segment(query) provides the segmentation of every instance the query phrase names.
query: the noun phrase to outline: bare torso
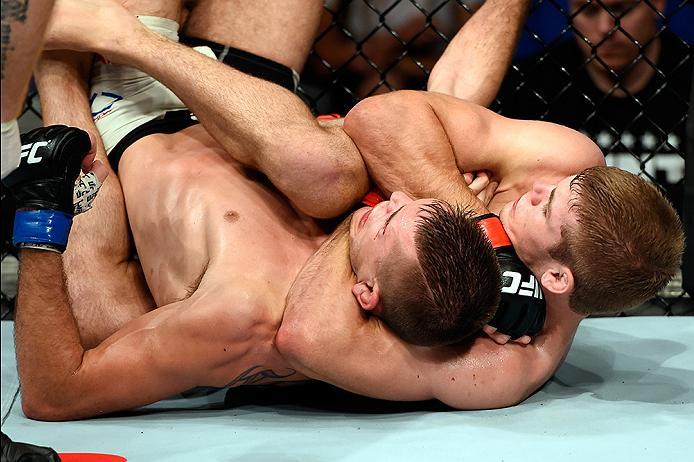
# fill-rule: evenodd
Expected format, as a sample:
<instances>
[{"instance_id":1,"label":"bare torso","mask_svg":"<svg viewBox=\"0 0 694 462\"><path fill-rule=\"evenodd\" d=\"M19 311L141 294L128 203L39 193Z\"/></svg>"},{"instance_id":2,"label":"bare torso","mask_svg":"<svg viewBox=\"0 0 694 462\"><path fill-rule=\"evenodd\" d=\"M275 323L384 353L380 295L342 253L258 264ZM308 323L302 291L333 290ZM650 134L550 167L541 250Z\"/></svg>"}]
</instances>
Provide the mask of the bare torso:
<instances>
[{"instance_id":1,"label":"bare torso","mask_svg":"<svg viewBox=\"0 0 694 462\"><path fill-rule=\"evenodd\" d=\"M119 170L132 231L146 280L159 309L169 309L165 305L192 297L208 299L205 310L214 317L233 320L233 328L229 333L229 357L236 366L229 369L229 384L250 367L261 366L257 371L286 369L286 364L274 346L274 337L282 318L286 294L303 264L325 239L325 235L313 220L301 215L261 177L232 160L201 126L197 125L173 134L148 135L127 149L121 161ZM298 373L289 379L302 379Z\"/></svg>"}]
</instances>

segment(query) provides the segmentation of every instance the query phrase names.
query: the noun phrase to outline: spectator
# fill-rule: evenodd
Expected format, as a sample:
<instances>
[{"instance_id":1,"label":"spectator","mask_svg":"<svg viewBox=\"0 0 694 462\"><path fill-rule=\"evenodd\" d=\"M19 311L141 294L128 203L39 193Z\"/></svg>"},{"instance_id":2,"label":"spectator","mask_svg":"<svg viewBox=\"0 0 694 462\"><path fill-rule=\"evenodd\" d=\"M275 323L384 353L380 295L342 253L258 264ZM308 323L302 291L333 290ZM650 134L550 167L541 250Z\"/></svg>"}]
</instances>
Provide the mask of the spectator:
<instances>
[{"instance_id":1,"label":"spectator","mask_svg":"<svg viewBox=\"0 0 694 462\"><path fill-rule=\"evenodd\" d=\"M580 130L592 138L607 155L607 163L637 173L643 168L662 184L667 185L668 192L677 209L681 211L681 184L675 185L684 175L685 128L692 74L692 59L689 45L659 24L665 1L604 0L600 2L586 2L582 0L569 0L570 22L575 34L574 40L554 43L540 54L518 63L509 73L499 96L498 111L513 118L542 119L559 123Z\"/></svg>"}]
</instances>

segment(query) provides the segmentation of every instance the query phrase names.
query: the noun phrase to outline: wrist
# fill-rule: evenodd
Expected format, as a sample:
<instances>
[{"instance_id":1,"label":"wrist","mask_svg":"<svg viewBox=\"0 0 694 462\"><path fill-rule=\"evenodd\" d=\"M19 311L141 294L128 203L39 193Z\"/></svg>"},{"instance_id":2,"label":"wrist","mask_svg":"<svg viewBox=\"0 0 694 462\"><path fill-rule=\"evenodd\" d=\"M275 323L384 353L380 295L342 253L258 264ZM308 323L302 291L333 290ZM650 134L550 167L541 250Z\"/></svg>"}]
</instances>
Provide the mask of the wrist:
<instances>
[{"instance_id":1,"label":"wrist","mask_svg":"<svg viewBox=\"0 0 694 462\"><path fill-rule=\"evenodd\" d=\"M54 210L18 210L15 215L15 219L13 233L13 245L19 248L30 248L42 250L49 250L54 252L61 253L65 250L72 222L72 215L62 212Z\"/></svg>"}]
</instances>

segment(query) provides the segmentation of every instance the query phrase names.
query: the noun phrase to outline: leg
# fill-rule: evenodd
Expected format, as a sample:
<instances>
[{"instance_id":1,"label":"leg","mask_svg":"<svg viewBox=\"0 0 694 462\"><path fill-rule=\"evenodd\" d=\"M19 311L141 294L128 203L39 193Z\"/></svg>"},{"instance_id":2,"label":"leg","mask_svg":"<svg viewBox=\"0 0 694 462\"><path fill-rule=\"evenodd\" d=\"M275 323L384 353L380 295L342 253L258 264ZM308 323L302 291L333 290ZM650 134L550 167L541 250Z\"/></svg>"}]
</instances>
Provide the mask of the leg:
<instances>
[{"instance_id":1,"label":"leg","mask_svg":"<svg viewBox=\"0 0 694 462\"><path fill-rule=\"evenodd\" d=\"M1 65L2 95L2 111L1 118L3 123L19 116L25 98L28 85L34 65L40 53L43 41L36 38L43 36L53 5L53 0L39 0L34 2L22 1L13 2L2 0L2 60Z\"/></svg>"},{"instance_id":2,"label":"leg","mask_svg":"<svg viewBox=\"0 0 694 462\"><path fill-rule=\"evenodd\" d=\"M189 14L183 32L188 36L212 41L244 50L286 65L299 73L302 69L318 28L323 4L322 0L259 0L251 2L244 0L199 0Z\"/></svg>"},{"instance_id":3,"label":"leg","mask_svg":"<svg viewBox=\"0 0 694 462\"><path fill-rule=\"evenodd\" d=\"M99 137L95 136L98 144L97 157L109 170L109 176L103 184L92 210L74 219L68 248L64 255L64 266L73 313L77 323L82 343L85 348L95 346L126 323L152 309L154 304L144 281L139 262L131 260L132 245L120 182L109 166ZM80 127L92 133L96 132L91 116L84 77L89 72L91 57L87 55L76 56L71 54L50 52L45 55L36 68L36 80L41 98L44 124L61 123Z\"/></svg>"},{"instance_id":4,"label":"leg","mask_svg":"<svg viewBox=\"0 0 694 462\"><path fill-rule=\"evenodd\" d=\"M153 309L155 305L147 286L139 261L132 259L133 247L120 180L111 168L98 136L97 158L109 169L109 176L99 192L94 208L88 213L75 218L67 251L64 256L64 263L68 288L74 312L84 347L95 346L129 321ZM123 2L135 14L164 17L177 20L181 12L181 2L140 0ZM54 107L41 92L45 123L50 118L60 121L65 115L53 113L49 108ZM43 60L44 74L60 74L61 64L55 61ZM80 65L84 68L82 74L86 75L89 63L85 61ZM85 121L93 127L93 122Z\"/></svg>"},{"instance_id":5,"label":"leg","mask_svg":"<svg viewBox=\"0 0 694 462\"><path fill-rule=\"evenodd\" d=\"M239 130L223 125L226 117L207 117L207 111L194 109L203 124L234 158L261 171L301 210L309 215L321 218L329 218L341 214L365 193L368 183L366 171L357 149L338 124L328 123L320 126L298 98L272 86L263 86L254 102L267 107L274 114L264 117L260 124L254 124L259 131L264 127L278 127L276 115L281 114L285 118L278 123L288 129L284 133L251 142L238 134ZM184 35L215 42L247 51L287 66L299 73L302 69L319 25L323 4L323 0L284 0L280 7L275 0L263 0L250 3L242 0L199 0L191 11L184 27ZM229 83L238 88L247 87L250 95L252 90L244 83L229 79ZM226 133L235 133L236 144L225 138Z\"/></svg>"},{"instance_id":6,"label":"leg","mask_svg":"<svg viewBox=\"0 0 694 462\"><path fill-rule=\"evenodd\" d=\"M30 4L27 0L21 1L9 1L3 0L1 33L2 37L1 54L1 118L2 126L1 175L3 178L19 165L21 146L16 119L19 115L24 102L32 70L42 47L42 39L53 5L53 0L39 0Z\"/></svg>"},{"instance_id":7,"label":"leg","mask_svg":"<svg viewBox=\"0 0 694 462\"><path fill-rule=\"evenodd\" d=\"M279 86L245 74L148 30L126 10L110 2L103 2L91 15L90 28L99 27L101 34L86 33L83 15L73 12L81 4L62 2L54 14L62 26L52 30L53 45L97 52L115 63L128 65L149 74L170 89L191 110L231 157L248 166L262 171L299 209L312 216L327 218L346 212L368 189L367 172L358 150L351 140L339 127L319 125L303 102L294 94ZM132 32L124 35L124 29Z\"/></svg>"},{"instance_id":8,"label":"leg","mask_svg":"<svg viewBox=\"0 0 694 462\"><path fill-rule=\"evenodd\" d=\"M529 0L487 0L454 37L433 69L428 82L428 90L451 95L487 107L494 99L509 65L523 25L530 4Z\"/></svg>"}]
</instances>

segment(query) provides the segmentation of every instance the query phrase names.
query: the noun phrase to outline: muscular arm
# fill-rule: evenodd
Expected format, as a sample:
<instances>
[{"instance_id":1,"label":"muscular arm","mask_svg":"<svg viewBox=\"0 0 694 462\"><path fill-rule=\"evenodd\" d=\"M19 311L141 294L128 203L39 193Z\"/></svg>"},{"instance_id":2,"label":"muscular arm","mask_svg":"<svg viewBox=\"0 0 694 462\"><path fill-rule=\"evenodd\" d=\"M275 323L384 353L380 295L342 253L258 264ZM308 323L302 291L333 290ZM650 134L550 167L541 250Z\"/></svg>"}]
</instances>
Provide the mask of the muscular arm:
<instances>
[{"instance_id":1,"label":"muscular arm","mask_svg":"<svg viewBox=\"0 0 694 462\"><path fill-rule=\"evenodd\" d=\"M43 53L36 66L35 79L41 102L42 119L45 125L60 123L81 128L94 135L98 133L91 116L91 111L89 103L89 89L88 84L92 59L92 54L67 51L51 51ZM103 152L99 137L94 136L98 140L97 150Z\"/></svg>"},{"instance_id":2,"label":"muscular arm","mask_svg":"<svg viewBox=\"0 0 694 462\"><path fill-rule=\"evenodd\" d=\"M487 106L494 100L510 62L529 6L529 0L487 0L456 35L432 70L427 90L451 95L483 106Z\"/></svg>"},{"instance_id":3,"label":"muscular arm","mask_svg":"<svg viewBox=\"0 0 694 462\"><path fill-rule=\"evenodd\" d=\"M229 340L214 333L229 332L223 328L211 331L206 327L212 322L219 326L220 319L207 316L209 306L205 299L190 299L160 308L132 322L95 348L86 350L82 346L64 287L61 255L26 249L22 251L15 324L15 337L19 377L22 388L22 407L28 417L41 420L63 420L83 418L144 405L200 385L224 386L228 380L229 359L224 352Z\"/></svg>"},{"instance_id":4,"label":"muscular arm","mask_svg":"<svg viewBox=\"0 0 694 462\"><path fill-rule=\"evenodd\" d=\"M353 139L363 156L374 181L386 191L403 189L418 197L437 197L452 202L474 203L469 190L465 188L461 173L485 170L500 183L500 192L507 192L516 187L523 187L521 193L527 191L534 178L541 178L545 181L557 180L593 165L604 165L604 157L596 145L582 134L562 126L545 122L508 119L478 105L450 96L429 92L399 91L366 99L352 109L345 120L345 130Z\"/></svg>"},{"instance_id":5,"label":"muscular arm","mask_svg":"<svg viewBox=\"0 0 694 462\"><path fill-rule=\"evenodd\" d=\"M496 408L515 404L525 398L549 378L568 348L566 337L559 337L549 340L540 335L531 346L512 345L500 346L486 338L478 338L470 345L441 348L427 348L408 345L397 337L375 317L366 317L355 302L349 288L353 282L350 269L345 238L338 237L327 243L307 264L295 282L288 296L284 318L277 337L277 345L283 355L301 372L312 378L323 380L356 393L383 399L398 400L422 400L436 398L455 408L464 409Z\"/></svg>"},{"instance_id":6,"label":"muscular arm","mask_svg":"<svg viewBox=\"0 0 694 462\"><path fill-rule=\"evenodd\" d=\"M359 148L373 180L386 195L398 190L403 191L416 198L437 198L471 208L478 213L486 213L486 208L469 189L460 169L456 165L456 153L438 113L422 93L410 91L401 91L366 99L353 108L345 119L344 128Z\"/></svg>"}]
</instances>

